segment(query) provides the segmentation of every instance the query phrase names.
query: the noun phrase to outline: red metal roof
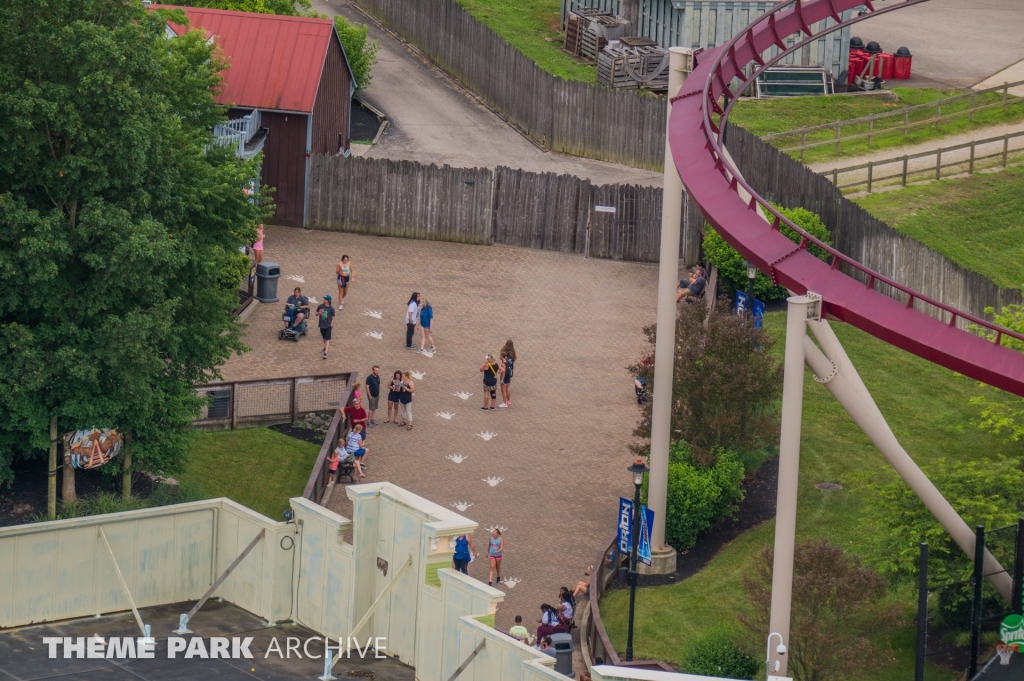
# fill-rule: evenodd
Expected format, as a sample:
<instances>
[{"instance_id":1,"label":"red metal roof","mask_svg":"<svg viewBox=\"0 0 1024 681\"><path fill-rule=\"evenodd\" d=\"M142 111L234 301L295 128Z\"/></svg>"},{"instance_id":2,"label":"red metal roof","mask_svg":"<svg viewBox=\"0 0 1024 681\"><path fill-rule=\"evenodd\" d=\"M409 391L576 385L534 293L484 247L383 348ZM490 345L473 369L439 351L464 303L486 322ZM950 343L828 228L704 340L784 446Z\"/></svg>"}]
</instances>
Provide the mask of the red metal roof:
<instances>
[{"instance_id":1,"label":"red metal roof","mask_svg":"<svg viewBox=\"0 0 1024 681\"><path fill-rule=\"evenodd\" d=\"M189 30L201 29L208 36L212 35L223 56L229 61L229 66L223 73L223 88L217 98L218 104L300 112L312 112L328 47L334 33L332 20L219 10L152 5L158 7L184 10L190 22ZM171 23L170 28L178 35L185 33L185 28Z\"/></svg>"}]
</instances>

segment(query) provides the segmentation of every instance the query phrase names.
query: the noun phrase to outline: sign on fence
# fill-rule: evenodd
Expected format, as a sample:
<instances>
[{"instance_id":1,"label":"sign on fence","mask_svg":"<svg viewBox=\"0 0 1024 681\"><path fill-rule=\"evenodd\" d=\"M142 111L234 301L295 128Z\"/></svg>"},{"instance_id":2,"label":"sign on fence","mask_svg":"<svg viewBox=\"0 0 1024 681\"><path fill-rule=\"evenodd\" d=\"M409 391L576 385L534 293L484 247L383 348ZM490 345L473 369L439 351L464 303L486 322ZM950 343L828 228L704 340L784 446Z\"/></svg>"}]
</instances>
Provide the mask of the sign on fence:
<instances>
[{"instance_id":1,"label":"sign on fence","mask_svg":"<svg viewBox=\"0 0 1024 681\"><path fill-rule=\"evenodd\" d=\"M595 205L595 212L612 213L616 213L616 208L613 206L607 206Z\"/></svg>"},{"instance_id":2,"label":"sign on fence","mask_svg":"<svg viewBox=\"0 0 1024 681\"><path fill-rule=\"evenodd\" d=\"M755 324L755 328L760 328L763 320L765 307L763 302L756 299L753 299L753 306L751 311ZM747 311L747 293L738 290L736 294L735 304L736 314L742 317Z\"/></svg>"}]
</instances>

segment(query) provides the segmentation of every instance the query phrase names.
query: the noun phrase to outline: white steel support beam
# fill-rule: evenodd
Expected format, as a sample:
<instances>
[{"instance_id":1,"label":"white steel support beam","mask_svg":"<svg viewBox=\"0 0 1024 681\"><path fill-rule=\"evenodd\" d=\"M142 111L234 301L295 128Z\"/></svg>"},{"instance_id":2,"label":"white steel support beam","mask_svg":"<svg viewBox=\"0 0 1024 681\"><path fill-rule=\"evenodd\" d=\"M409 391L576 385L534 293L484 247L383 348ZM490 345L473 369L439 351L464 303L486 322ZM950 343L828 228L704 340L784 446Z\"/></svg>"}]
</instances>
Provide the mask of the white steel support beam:
<instances>
[{"instance_id":1,"label":"white steel support beam","mask_svg":"<svg viewBox=\"0 0 1024 681\"><path fill-rule=\"evenodd\" d=\"M651 550L661 550L665 545L665 532L669 446L671 437L671 414L676 322L676 293L678 282L680 238L684 187L673 160L670 145L666 134L662 215L657 306L657 333L655 349L654 384L652 388L652 422L648 505L654 512L654 523L651 533ZM670 51L668 100L679 91L688 73L686 69L692 50L674 47ZM671 560L671 571L675 570L675 561Z\"/></svg>"},{"instance_id":2,"label":"white steel support beam","mask_svg":"<svg viewBox=\"0 0 1024 681\"><path fill-rule=\"evenodd\" d=\"M807 313L811 300L802 295L788 298L780 450L770 623L768 660L768 674L785 677L787 672L793 571L798 491L804 373L804 347ZM769 643L776 635L780 640L774 649Z\"/></svg>"},{"instance_id":3,"label":"white steel support beam","mask_svg":"<svg viewBox=\"0 0 1024 681\"><path fill-rule=\"evenodd\" d=\"M804 352L808 365L900 476L911 488L938 521L968 556L974 556L975 534L899 443L861 382L848 358L826 322L809 322L812 332L836 353L837 361L829 359L808 336L803 338ZM987 549L985 555L985 573L989 575L989 580L1004 598L1011 600L1012 579Z\"/></svg>"}]
</instances>

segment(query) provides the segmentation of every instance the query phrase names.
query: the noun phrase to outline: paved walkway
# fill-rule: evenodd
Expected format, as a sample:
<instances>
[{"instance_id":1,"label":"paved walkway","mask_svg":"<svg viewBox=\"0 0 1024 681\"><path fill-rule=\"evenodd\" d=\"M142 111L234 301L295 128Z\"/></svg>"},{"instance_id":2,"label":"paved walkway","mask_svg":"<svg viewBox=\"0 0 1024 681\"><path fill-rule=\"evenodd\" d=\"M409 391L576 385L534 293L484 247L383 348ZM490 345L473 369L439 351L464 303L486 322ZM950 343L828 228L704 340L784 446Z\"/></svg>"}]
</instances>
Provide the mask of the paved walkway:
<instances>
[{"instance_id":1,"label":"paved walkway","mask_svg":"<svg viewBox=\"0 0 1024 681\"><path fill-rule=\"evenodd\" d=\"M383 424L383 410L369 436L369 481L390 481L445 506L465 502L464 514L481 524L472 539L485 557L488 526L505 527L506 549L503 574L519 581L504 588L509 595L498 611L497 625L507 628L518 613L533 631L541 602L555 603L559 585L573 587L615 530L617 496L631 493L629 444L638 413L627 367L645 346L641 328L655 319L656 266L599 260L532 250L374 237L266 226L266 257L282 265L278 294L285 297L300 276L303 292L320 301L324 294L336 295L334 265L344 252L352 258L355 282L337 321L329 360L320 358L321 342L316 330L296 344L276 340L283 303L261 305L249 319L246 343L254 350L229 361L223 373L228 381L350 371L365 375L378 363L385 379L397 368L421 372L413 404L414 430ZM506 339L514 339L519 357L511 387L514 407L483 412L480 368L486 353L496 354ZM404 310L412 290L420 291L435 309L437 353L431 358L404 349ZM483 557L470 565L470 575L486 581L487 562ZM346 495L332 494L332 508L345 516L349 511ZM466 401L454 393L473 393ZM495 433L488 441L480 433Z\"/></svg>"},{"instance_id":2,"label":"paved walkway","mask_svg":"<svg viewBox=\"0 0 1024 681\"><path fill-rule=\"evenodd\" d=\"M500 165L536 172L566 173L604 184L625 182L650 186L662 186L662 173L549 152L542 150L470 95L442 72L352 8L346 0L313 0L313 8L330 16L340 14L355 22L369 25L369 39L380 41L377 64L373 68L371 85L361 94L371 104L387 114L390 124L382 139L364 156L450 165L454 167L494 167Z\"/></svg>"},{"instance_id":3,"label":"paved walkway","mask_svg":"<svg viewBox=\"0 0 1024 681\"><path fill-rule=\"evenodd\" d=\"M884 149L871 154L825 161L809 165L814 172L830 177L833 169L861 165L870 162L879 162L939 149L1024 131L1024 121L1016 123L980 128L964 133L927 141L917 145ZM942 153L943 166L959 161L968 161L970 157L970 148ZM908 161L908 170L934 169L936 162L934 154ZM1002 153L1003 141L999 141L983 145L977 145L975 151L976 157ZM839 174L839 185L867 180L867 169ZM893 175L902 171L901 162L878 166L873 171L874 177ZM1019 155L1024 148L1024 136L1009 140L1009 153ZM989 159L985 164L993 164L997 159ZM964 166L963 173L968 169Z\"/></svg>"}]
</instances>

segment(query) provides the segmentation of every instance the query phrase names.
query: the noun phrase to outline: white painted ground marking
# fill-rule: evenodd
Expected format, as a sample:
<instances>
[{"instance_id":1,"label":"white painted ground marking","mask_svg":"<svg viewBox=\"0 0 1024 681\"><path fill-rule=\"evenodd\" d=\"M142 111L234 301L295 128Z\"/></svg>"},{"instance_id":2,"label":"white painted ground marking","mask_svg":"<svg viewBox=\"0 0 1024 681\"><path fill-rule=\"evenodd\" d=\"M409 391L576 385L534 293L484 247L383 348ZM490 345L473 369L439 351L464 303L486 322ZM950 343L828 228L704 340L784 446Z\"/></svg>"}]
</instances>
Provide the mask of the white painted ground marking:
<instances>
[{"instance_id":1,"label":"white painted ground marking","mask_svg":"<svg viewBox=\"0 0 1024 681\"><path fill-rule=\"evenodd\" d=\"M425 376L425 372L411 371L411 375L414 379L419 380L423 380Z\"/></svg>"},{"instance_id":2,"label":"white painted ground marking","mask_svg":"<svg viewBox=\"0 0 1024 681\"><path fill-rule=\"evenodd\" d=\"M370 337L380 340L383 338L383 333L375 331L366 331L363 335Z\"/></svg>"},{"instance_id":3,"label":"white painted ground marking","mask_svg":"<svg viewBox=\"0 0 1024 681\"><path fill-rule=\"evenodd\" d=\"M491 440L492 438L496 437L497 433L488 431L484 432L478 433L476 435L487 441Z\"/></svg>"},{"instance_id":4,"label":"white painted ground marking","mask_svg":"<svg viewBox=\"0 0 1024 681\"><path fill-rule=\"evenodd\" d=\"M489 527L485 528L488 533L494 532L492 531L496 529L497 529L503 534L505 533L507 528L503 526L494 525Z\"/></svg>"},{"instance_id":5,"label":"white painted ground marking","mask_svg":"<svg viewBox=\"0 0 1024 681\"><path fill-rule=\"evenodd\" d=\"M435 415L447 420L451 420L454 417L455 413L443 412L436 412Z\"/></svg>"},{"instance_id":6,"label":"white painted ground marking","mask_svg":"<svg viewBox=\"0 0 1024 681\"><path fill-rule=\"evenodd\" d=\"M367 310L363 312L363 316L369 316L379 320L382 319L382 312L378 311Z\"/></svg>"},{"instance_id":7,"label":"white painted ground marking","mask_svg":"<svg viewBox=\"0 0 1024 681\"><path fill-rule=\"evenodd\" d=\"M461 391L456 393L452 393L452 395L458 397L463 400L469 400L467 399L473 395L473 393Z\"/></svg>"},{"instance_id":8,"label":"white painted ground marking","mask_svg":"<svg viewBox=\"0 0 1024 681\"><path fill-rule=\"evenodd\" d=\"M488 483L492 487L494 487L504 480L502 479L504 478L491 476L482 480Z\"/></svg>"},{"instance_id":9,"label":"white painted ground marking","mask_svg":"<svg viewBox=\"0 0 1024 681\"><path fill-rule=\"evenodd\" d=\"M513 588L523 580L516 578L511 578L505 577L507 578L503 578L501 584L505 585L509 588Z\"/></svg>"},{"instance_id":10,"label":"white painted ground marking","mask_svg":"<svg viewBox=\"0 0 1024 681\"><path fill-rule=\"evenodd\" d=\"M300 275L292 274L287 274L282 277L285 279L294 281L298 283L305 283L304 277Z\"/></svg>"},{"instance_id":11,"label":"white painted ground marking","mask_svg":"<svg viewBox=\"0 0 1024 681\"><path fill-rule=\"evenodd\" d=\"M464 512L474 504L464 501L452 502L451 506L455 507L459 512Z\"/></svg>"},{"instance_id":12,"label":"white painted ground marking","mask_svg":"<svg viewBox=\"0 0 1024 681\"><path fill-rule=\"evenodd\" d=\"M427 349L423 349L425 350L418 351L418 353L425 356L429 358L433 357L435 353L434 351Z\"/></svg>"},{"instance_id":13,"label":"white painted ground marking","mask_svg":"<svg viewBox=\"0 0 1024 681\"><path fill-rule=\"evenodd\" d=\"M460 464L460 463L465 460L469 457L459 454L452 454L445 457L450 460L456 464Z\"/></svg>"}]
</instances>

